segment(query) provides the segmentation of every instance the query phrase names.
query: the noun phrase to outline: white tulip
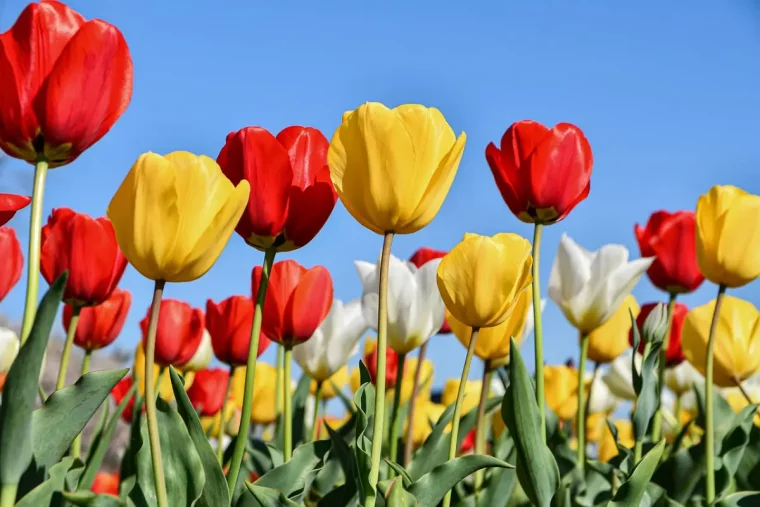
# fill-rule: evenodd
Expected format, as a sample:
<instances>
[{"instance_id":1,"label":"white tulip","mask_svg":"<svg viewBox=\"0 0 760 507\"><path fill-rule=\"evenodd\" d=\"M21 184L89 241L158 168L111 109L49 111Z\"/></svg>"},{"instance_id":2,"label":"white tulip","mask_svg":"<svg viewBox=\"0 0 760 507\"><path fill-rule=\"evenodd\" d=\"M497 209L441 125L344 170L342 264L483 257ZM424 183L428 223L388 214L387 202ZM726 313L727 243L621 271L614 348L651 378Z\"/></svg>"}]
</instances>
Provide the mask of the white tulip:
<instances>
[{"instance_id":1,"label":"white tulip","mask_svg":"<svg viewBox=\"0 0 760 507\"><path fill-rule=\"evenodd\" d=\"M666 369L664 383L671 391L677 395L682 395L692 390L694 382L702 384L705 378L687 361L682 361L679 365Z\"/></svg>"},{"instance_id":2,"label":"white tulip","mask_svg":"<svg viewBox=\"0 0 760 507\"><path fill-rule=\"evenodd\" d=\"M528 312L524 328L520 337L514 337L516 342L520 344L533 333L534 326L535 324L534 319L533 302L532 297L529 305ZM546 306L547 300L545 297L540 300L540 309L542 314Z\"/></svg>"},{"instance_id":3,"label":"white tulip","mask_svg":"<svg viewBox=\"0 0 760 507\"><path fill-rule=\"evenodd\" d=\"M442 259L436 259L428 262L418 269L414 264L391 256L389 264L388 316L387 332L388 346L398 353L408 353L420 346L440 330L445 316L445 307L437 286L437 269ZM366 320L371 327L376 330L378 318L379 265L357 260L355 264L363 286L362 305Z\"/></svg>"},{"instance_id":4,"label":"white tulip","mask_svg":"<svg viewBox=\"0 0 760 507\"><path fill-rule=\"evenodd\" d=\"M4 327L0 327L0 375L8 372L20 349L20 342L18 336L10 329Z\"/></svg>"},{"instance_id":5,"label":"white tulip","mask_svg":"<svg viewBox=\"0 0 760 507\"><path fill-rule=\"evenodd\" d=\"M293 348L293 359L298 363L305 374L320 383L327 380L348 362L350 358L358 352L358 342L368 327L367 322L364 317L361 300L357 299L344 304L342 301L335 299L327 316L311 338Z\"/></svg>"},{"instance_id":6,"label":"white tulip","mask_svg":"<svg viewBox=\"0 0 760 507\"><path fill-rule=\"evenodd\" d=\"M609 388L605 381L599 378L596 378L591 385L591 389L588 401L589 405L588 409L591 414L614 412L618 404L618 399Z\"/></svg>"},{"instance_id":7,"label":"white tulip","mask_svg":"<svg viewBox=\"0 0 760 507\"><path fill-rule=\"evenodd\" d=\"M633 385L633 378L631 360L631 351L623 354L614 360L603 376L603 380L611 392L613 394L620 399L634 401L636 400L636 394ZM641 365L641 355L636 353L636 364L638 370Z\"/></svg>"},{"instance_id":8,"label":"white tulip","mask_svg":"<svg viewBox=\"0 0 760 507\"><path fill-rule=\"evenodd\" d=\"M595 252L589 252L577 244L568 236L563 233L550 276L548 292L550 297L561 309L570 323L583 334L589 333L607 321L615 312L653 262L654 258L645 258L629 261L629 252L623 245L607 244Z\"/></svg>"},{"instance_id":9,"label":"white tulip","mask_svg":"<svg viewBox=\"0 0 760 507\"><path fill-rule=\"evenodd\" d=\"M200 371L208 367L213 356L213 346L212 346L210 333L204 328L202 338L196 351L189 361L181 366L184 371L191 371L195 372Z\"/></svg>"}]
</instances>

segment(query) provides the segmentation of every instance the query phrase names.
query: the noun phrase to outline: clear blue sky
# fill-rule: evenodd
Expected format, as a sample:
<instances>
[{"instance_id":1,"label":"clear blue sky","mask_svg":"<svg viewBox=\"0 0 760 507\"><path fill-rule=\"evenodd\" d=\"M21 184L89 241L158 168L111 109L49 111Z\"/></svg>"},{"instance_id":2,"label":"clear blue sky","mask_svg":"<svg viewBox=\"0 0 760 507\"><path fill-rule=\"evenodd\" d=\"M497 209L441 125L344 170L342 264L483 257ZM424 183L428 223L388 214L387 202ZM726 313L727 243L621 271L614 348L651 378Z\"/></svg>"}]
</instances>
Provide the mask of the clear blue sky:
<instances>
[{"instance_id":1,"label":"clear blue sky","mask_svg":"<svg viewBox=\"0 0 760 507\"><path fill-rule=\"evenodd\" d=\"M121 28L131 48L135 74L134 95L128 111L105 138L72 164L50 173L44 213L63 205L94 215L104 215L108 202L136 158L142 153L187 150L216 157L229 131L256 124L275 132L291 124L313 125L331 137L344 111L370 100L393 105L414 101L439 108L457 132L465 130L469 138L459 172L438 217L420 233L395 239L393 253L406 258L420 245L449 250L467 231L485 234L507 231L530 237L532 229L512 216L501 199L484 158L486 143L497 140L512 122L528 118L551 124L564 120L581 126L592 144L595 159L591 194L566 220L545 230L541 273L543 294L562 231L592 250L611 242L624 244L638 257L633 227L658 209L694 209L698 196L714 184L733 184L760 194L760 146L757 119L760 109L760 8L752 0L641 2L496 2L348 2L152 1L100 2L82 0L69 3L87 17L100 17ZM359 226L339 203L325 228L311 244L289 256L308 266L323 264L333 275L336 296L346 300L360 296L361 286L352 261L377 259L382 239ZM263 259L235 234L213 270L197 282L169 285L166 294L205 308L206 298L220 299L250 290L250 270ZM577 336L551 301L545 312L546 360L553 364L577 356ZM149 304L152 285L130 267L121 282L134 296L132 312L116 346L131 350L140 336L138 324ZM465 350L451 337L435 337L429 352L437 367L436 384L460 374ZM14 159L0 168L0 191L31 194L32 168ZM25 286L25 277L0 305L11 318L21 319ZM0 3L0 31L10 26L26 2L13 0ZM640 303L663 298L645 278L634 291ZM707 284L683 300L691 306L711 300L716 287ZM760 282L732 292L760 306ZM11 221L26 246L28 209ZM532 364L532 339L522 347L527 360Z\"/></svg>"}]
</instances>

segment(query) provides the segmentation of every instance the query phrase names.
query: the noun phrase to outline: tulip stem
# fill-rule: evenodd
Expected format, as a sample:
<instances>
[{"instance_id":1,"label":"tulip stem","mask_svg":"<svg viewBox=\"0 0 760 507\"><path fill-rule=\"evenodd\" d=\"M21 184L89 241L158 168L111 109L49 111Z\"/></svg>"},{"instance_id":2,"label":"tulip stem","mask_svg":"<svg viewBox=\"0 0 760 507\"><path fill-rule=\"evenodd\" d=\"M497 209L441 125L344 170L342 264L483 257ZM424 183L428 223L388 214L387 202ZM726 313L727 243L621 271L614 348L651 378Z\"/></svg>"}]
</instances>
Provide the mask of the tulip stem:
<instances>
[{"instance_id":1,"label":"tulip stem","mask_svg":"<svg viewBox=\"0 0 760 507\"><path fill-rule=\"evenodd\" d=\"M458 444L458 437L462 403L464 396L466 384L468 377L476 342L479 332L479 328L472 328L471 336L467 351L458 389L454 412L452 422L452 428L449 445L448 461L453 460L456 456ZM451 501L451 489L446 494L443 500L443 507L450 507Z\"/></svg>"},{"instance_id":2,"label":"tulip stem","mask_svg":"<svg viewBox=\"0 0 760 507\"><path fill-rule=\"evenodd\" d=\"M533 302L534 324L536 388L537 403L539 408L541 425L541 437L544 443L546 442L545 390L544 383L544 371L542 321L540 289L540 272L539 268L540 248L543 225L537 222L534 227L533 248L532 255L533 259L532 268L532 296Z\"/></svg>"},{"instance_id":3,"label":"tulip stem","mask_svg":"<svg viewBox=\"0 0 760 507\"><path fill-rule=\"evenodd\" d=\"M420 384L422 368L429 340L421 345L418 355L418 359L413 382L412 396L409 402L408 414L407 418L409 422L406 437L404 443L404 451L402 459L402 466L406 466L412 460L413 444L413 438L414 432L413 423L415 415L416 403Z\"/></svg>"},{"instance_id":4,"label":"tulip stem","mask_svg":"<svg viewBox=\"0 0 760 507\"><path fill-rule=\"evenodd\" d=\"M282 417L283 401L283 376L284 348L279 344L277 344L276 370L275 399L275 426L283 423ZM283 446L283 442L275 442L276 445L281 447ZM276 430L275 435L278 433Z\"/></svg>"},{"instance_id":5,"label":"tulip stem","mask_svg":"<svg viewBox=\"0 0 760 507\"><path fill-rule=\"evenodd\" d=\"M155 487L157 494L157 503L159 507L169 507L167 497L160 445L160 436L157 422L156 401L156 389L153 378L154 372L154 364L157 328L162 297L165 284L164 280L156 280L151 307L145 347L145 401L146 416L149 438Z\"/></svg>"},{"instance_id":6,"label":"tulip stem","mask_svg":"<svg viewBox=\"0 0 760 507\"><path fill-rule=\"evenodd\" d=\"M225 418L233 383L233 378L235 370L235 366L231 364L226 388L226 392L220 414L219 427L217 431L217 456L219 464L223 466L223 456L224 452L223 447L223 442L225 422Z\"/></svg>"},{"instance_id":7,"label":"tulip stem","mask_svg":"<svg viewBox=\"0 0 760 507\"><path fill-rule=\"evenodd\" d=\"M588 355L589 339L587 334L581 334L581 350L578 371L578 407L576 416L577 446L577 465L583 478L585 471L585 448L586 444L585 429L586 422L585 419L586 412L585 407L585 388L584 381L586 364Z\"/></svg>"},{"instance_id":8,"label":"tulip stem","mask_svg":"<svg viewBox=\"0 0 760 507\"><path fill-rule=\"evenodd\" d=\"M292 347L286 346L284 349L283 388L284 414L283 420L284 424L284 446L283 451L284 463L290 461L292 454L292 393L289 387L291 379L292 351Z\"/></svg>"},{"instance_id":9,"label":"tulip stem","mask_svg":"<svg viewBox=\"0 0 760 507\"><path fill-rule=\"evenodd\" d=\"M3 484L0 493L0 507L13 507L15 504L16 497L18 486L18 484Z\"/></svg>"},{"instance_id":10,"label":"tulip stem","mask_svg":"<svg viewBox=\"0 0 760 507\"><path fill-rule=\"evenodd\" d=\"M317 381L316 384L315 401L314 408L314 413L311 430L311 441L315 441L319 438L318 431L318 426L320 407L322 399L322 389L323 381Z\"/></svg>"},{"instance_id":11,"label":"tulip stem","mask_svg":"<svg viewBox=\"0 0 760 507\"><path fill-rule=\"evenodd\" d=\"M643 452L643 442L646 434L638 435L635 434L634 455L634 464L638 464L641 460ZM649 355L652 344L651 341L646 341L644 349L642 356L642 361ZM638 401L638 397L634 402L632 408L631 417L632 423L635 408ZM634 424L634 431L636 427Z\"/></svg>"},{"instance_id":12,"label":"tulip stem","mask_svg":"<svg viewBox=\"0 0 760 507\"><path fill-rule=\"evenodd\" d=\"M662 347L660 351L660 358L658 368L658 380L657 391L658 407L652 422L652 441L657 442L661 439L662 429L662 405L661 400L667 364L667 356L670 340L670 332L672 324L674 311L677 295L676 293L670 293L669 301L667 309L667 315L668 323L666 332L663 339Z\"/></svg>"},{"instance_id":13,"label":"tulip stem","mask_svg":"<svg viewBox=\"0 0 760 507\"><path fill-rule=\"evenodd\" d=\"M682 394L676 394L675 399L675 403L674 408L676 423L676 429L675 433L676 435L680 434L682 427L681 422L681 418ZM670 452L674 453L677 452L678 449L674 449Z\"/></svg>"},{"instance_id":14,"label":"tulip stem","mask_svg":"<svg viewBox=\"0 0 760 507\"><path fill-rule=\"evenodd\" d=\"M65 385L66 376L72 348L81 311L81 306L74 306L67 331L67 335L62 354L59 367L59 371L56 384L56 391L62 389Z\"/></svg>"},{"instance_id":15,"label":"tulip stem","mask_svg":"<svg viewBox=\"0 0 760 507\"><path fill-rule=\"evenodd\" d=\"M403 383L404 368L406 357L406 353L398 353L398 372L396 382L394 388L394 393L390 425L390 445L389 457L394 462L398 460L398 439L400 430L399 425L399 416L401 400L401 394ZM393 469L389 467L389 473L388 478L391 479L396 476Z\"/></svg>"},{"instance_id":16,"label":"tulip stem","mask_svg":"<svg viewBox=\"0 0 760 507\"><path fill-rule=\"evenodd\" d=\"M706 499L707 505L711 505L715 499L715 479L714 475L715 469L714 462L715 444L713 397L713 370L714 342L719 320L719 315L722 302L726 289L725 285L721 284L719 287L709 333L709 337L707 347L705 371L705 403L706 421L705 436L706 454L705 458L706 466Z\"/></svg>"},{"instance_id":17,"label":"tulip stem","mask_svg":"<svg viewBox=\"0 0 760 507\"><path fill-rule=\"evenodd\" d=\"M27 275L27 287L24 313L21 332L21 345L25 343L30 333L35 318L38 301L40 266L41 232L43 204L46 180L48 169L48 160L43 156L39 156L35 165L34 183L31 206L31 214L29 228L29 233Z\"/></svg>"},{"instance_id":18,"label":"tulip stem","mask_svg":"<svg viewBox=\"0 0 760 507\"><path fill-rule=\"evenodd\" d=\"M77 435L72 443L71 450L71 456L76 459L80 457L81 451L81 443L82 435L81 433ZM92 351L90 350L85 350L83 359L82 364L81 371L82 375L87 374L90 370Z\"/></svg>"},{"instance_id":19,"label":"tulip stem","mask_svg":"<svg viewBox=\"0 0 760 507\"><path fill-rule=\"evenodd\" d=\"M366 493L365 502L365 507L375 507L383 440L386 394L385 378L386 372L387 324L389 266L392 241L395 233L389 231L385 233L381 255L379 282L377 341L376 389L371 454L371 466L368 479L370 487Z\"/></svg>"},{"instance_id":20,"label":"tulip stem","mask_svg":"<svg viewBox=\"0 0 760 507\"><path fill-rule=\"evenodd\" d=\"M585 404L584 419L584 429L588 422L590 413L592 390L593 392L593 386L596 380L600 366L599 362L594 362L594 366L591 379L588 390L588 400Z\"/></svg>"},{"instance_id":21,"label":"tulip stem","mask_svg":"<svg viewBox=\"0 0 760 507\"><path fill-rule=\"evenodd\" d=\"M263 315L263 308L269 280L269 276L276 252L276 248L272 247L266 250L262 269L262 273L255 304L255 308L248 354L240 423L227 478L229 496L232 498L235 490L248 438L252 407L255 370Z\"/></svg>"},{"instance_id":22,"label":"tulip stem","mask_svg":"<svg viewBox=\"0 0 760 507\"><path fill-rule=\"evenodd\" d=\"M475 454L480 455L485 455L487 434L488 430L485 415L485 410L486 402L488 398L493 371L491 367L491 360L485 360L483 370L482 385L478 407L476 429ZM476 495L482 486L485 471L481 469L476 472L474 478L474 488Z\"/></svg>"}]
</instances>

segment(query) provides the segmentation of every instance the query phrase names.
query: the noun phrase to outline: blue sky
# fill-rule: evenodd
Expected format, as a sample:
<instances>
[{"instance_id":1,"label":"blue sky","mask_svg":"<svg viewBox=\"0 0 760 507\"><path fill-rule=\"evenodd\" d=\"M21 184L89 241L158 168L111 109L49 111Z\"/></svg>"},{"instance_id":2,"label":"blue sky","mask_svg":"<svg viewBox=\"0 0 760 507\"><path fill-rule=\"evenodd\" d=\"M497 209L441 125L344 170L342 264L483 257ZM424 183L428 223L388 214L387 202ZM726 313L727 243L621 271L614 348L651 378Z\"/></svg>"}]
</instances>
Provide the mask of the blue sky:
<instances>
[{"instance_id":1,"label":"blue sky","mask_svg":"<svg viewBox=\"0 0 760 507\"><path fill-rule=\"evenodd\" d=\"M468 5L462 2L251 2L242 0L166 2L98 2L82 0L69 3L87 17L103 18L121 28L130 46L135 68L134 96L127 112L106 137L71 165L50 172L44 212L64 205L96 216L104 214L108 202L136 158L142 153L187 150L216 157L229 131L256 124L276 132L290 124L314 125L330 138L345 111L368 101L380 101L392 106L413 101L440 108L456 132L465 131L469 137L458 175L437 218L419 233L394 240L393 253L406 258L420 245L449 250L466 233L516 232L530 238L533 230L513 217L500 197L484 158L484 148L517 119L534 119L550 125L564 120L582 127L591 143L595 159L591 194L566 220L545 230L541 268L543 294L560 237L564 231L589 250L607 243L622 243L639 256L632 228L658 209L694 209L698 196L714 184L733 184L760 194L760 146L756 119L760 108L760 9L750 0L731 2L683 1L603 2L487 2ZM325 228L311 244L289 256L308 266L323 264L333 275L336 296L346 300L360 296L361 286L352 261L377 259L382 238L360 227L339 203ZM197 282L169 285L165 293L205 309L205 301L250 292L250 272L263 258L235 235L212 270ZM551 301L545 312L546 361L555 364L578 355L576 334ZM129 266L121 285L133 292L133 309L116 346L132 350L140 335L138 324L149 304L152 285ZM453 337L435 337L428 356L436 362L436 385L460 374L465 351ZM14 159L0 167L0 191L31 194L32 168ZM19 321L23 310L25 276L0 306L0 311ZM7 30L26 3L13 0L0 3L0 30ZM645 278L634 291L640 303L664 298ZM707 284L682 301L699 306L713 297L716 287ZM759 282L731 292L760 306ZM26 246L29 214L25 209L11 222ZM531 339L522 348L531 365L533 346ZM481 368L475 365L470 376L479 376ZM264 358L273 360L273 347Z\"/></svg>"}]
</instances>

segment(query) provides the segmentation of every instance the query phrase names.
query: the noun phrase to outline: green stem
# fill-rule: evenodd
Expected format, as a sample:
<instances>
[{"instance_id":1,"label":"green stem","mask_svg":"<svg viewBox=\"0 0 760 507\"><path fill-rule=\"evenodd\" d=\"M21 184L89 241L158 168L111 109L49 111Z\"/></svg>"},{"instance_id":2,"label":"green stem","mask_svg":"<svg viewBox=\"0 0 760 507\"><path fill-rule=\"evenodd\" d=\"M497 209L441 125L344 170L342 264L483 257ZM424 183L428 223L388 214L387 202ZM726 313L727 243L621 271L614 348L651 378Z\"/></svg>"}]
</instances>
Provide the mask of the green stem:
<instances>
[{"instance_id":1,"label":"green stem","mask_svg":"<svg viewBox=\"0 0 760 507\"><path fill-rule=\"evenodd\" d=\"M675 430L675 435L680 434L682 427L680 413L681 415L682 398L682 394L676 394L674 407L675 413L675 419L676 423ZM674 453L678 451L678 449L672 449L670 453Z\"/></svg>"},{"instance_id":2,"label":"green stem","mask_svg":"<svg viewBox=\"0 0 760 507\"><path fill-rule=\"evenodd\" d=\"M485 410L486 402L488 398L493 371L491 368L490 360L485 360L483 367L482 387L478 407L476 429L475 454L484 456L486 448L487 432L487 427L485 415ZM484 478L484 470L479 470L475 473L474 480L474 488L476 495L481 488Z\"/></svg>"},{"instance_id":3,"label":"green stem","mask_svg":"<svg viewBox=\"0 0 760 507\"><path fill-rule=\"evenodd\" d=\"M536 389L537 403L539 407L541 426L541 438L546 443L545 389L544 384L544 372L542 320L540 289L540 271L539 267L540 253L540 248L543 225L537 222L534 227L533 249L532 254L533 258L532 271L532 291L534 323Z\"/></svg>"},{"instance_id":4,"label":"green stem","mask_svg":"<svg viewBox=\"0 0 760 507\"><path fill-rule=\"evenodd\" d=\"M154 363L157 329L159 314L165 281L156 280L151 307L145 347L145 401L146 416L149 438L155 487L157 494L157 506L162 507L169 507L167 497L160 445L160 436L157 422L156 399L156 388L153 377L154 373Z\"/></svg>"},{"instance_id":5,"label":"green stem","mask_svg":"<svg viewBox=\"0 0 760 507\"><path fill-rule=\"evenodd\" d=\"M381 256L379 279L377 351L376 387L371 455L371 466L368 479L370 485L365 497L365 507L375 507L381 457L385 415L386 389L385 383L386 369L387 331L387 308L389 268L392 241L394 236L394 232L385 232Z\"/></svg>"},{"instance_id":6,"label":"green stem","mask_svg":"<svg viewBox=\"0 0 760 507\"><path fill-rule=\"evenodd\" d=\"M585 418L586 414L585 403L585 381L584 383L586 361L587 363L589 340L587 334L581 336L581 351L578 370L578 405L576 417L577 445L577 464L581 473L582 478L585 473L585 455L586 439L585 435L586 423Z\"/></svg>"},{"instance_id":7,"label":"green stem","mask_svg":"<svg viewBox=\"0 0 760 507\"><path fill-rule=\"evenodd\" d=\"M34 184L31 205L31 214L29 228L29 238L27 272L27 287L24 313L21 332L21 344L23 345L29 336L35 318L38 301L40 266L41 233L43 206L48 163L44 157L40 156L35 165Z\"/></svg>"},{"instance_id":8,"label":"green stem","mask_svg":"<svg viewBox=\"0 0 760 507\"><path fill-rule=\"evenodd\" d=\"M705 400L706 422L705 435L706 457L706 501L708 505L711 505L715 499L715 479L714 475L715 469L715 461L714 457L715 449L714 413L713 406L713 383L714 373L713 369L714 347L714 342L719 320L720 309L726 289L725 285L721 284L719 287L709 333L709 338L707 347L705 371Z\"/></svg>"},{"instance_id":9,"label":"green stem","mask_svg":"<svg viewBox=\"0 0 760 507\"><path fill-rule=\"evenodd\" d=\"M585 429L589 419L590 413L591 399L591 395L593 390L593 386L596 380L600 366L599 362L594 362L594 366L591 379L588 390L588 400L585 404L584 419L584 427Z\"/></svg>"},{"instance_id":10,"label":"green stem","mask_svg":"<svg viewBox=\"0 0 760 507\"><path fill-rule=\"evenodd\" d=\"M230 368L224 401L221 409L219 421L219 427L217 431L217 456L219 464L223 466L223 456L224 452L223 447L223 442L225 423L225 417L233 383L233 378L235 370L235 366L231 364Z\"/></svg>"},{"instance_id":11,"label":"green stem","mask_svg":"<svg viewBox=\"0 0 760 507\"><path fill-rule=\"evenodd\" d=\"M74 458L79 458L81 453L81 443L82 435L80 432L75 438L72 444L71 451L71 456ZM81 371L82 375L87 374L90 370L92 350L85 350L84 356L83 358Z\"/></svg>"},{"instance_id":12,"label":"green stem","mask_svg":"<svg viewBox=\"0 0 760 507\"><path fill-rule=\"evenodd\" d=\"M449 445L448 461L452 461L456 456L458 444L458 437L462 403L464 396L466 384L468 377L476 342L479 332L479 328L472 328L471 338L468 347L458 389L454 412L452 422L452 428ZM443 500L443 507L450 507L451 501L451 490L448 490Z\"/></svg>"},{"instance_id":13,"label":"green stem","mask_svg":"<svg viewBox=\"0 0 760 507\"><path fill-rule=\"evenodd\" d=\"M668 324L666 333L663 340L658 367L658 380L657 393L658 407L653 419L652 426L652 438L654 442L658 442L661 438L662 430L662 412L663 408L661 402L661 396L665 378L667 355L670 339L670 334L673 318L673 314L677 296L677 293L671 293L669 299L667 311Z\"/></svg>"},{"instance_id":14,"label":"green stem","mask_svg":"<svg viewBox=\"0 0 760 507\"><path fill-rule=\"evenodd\" d=\"M275 405L275 428L274 435L278 435L277 425L282 424L283 396L283 373L284 353L284 349L281 344L276 344L277 349L276 366ZM282 448L284 442L274 442L278 447Z\"/></svg>"},{"instance_id":15,"label":"green stem","mask_svg":"<svg viewBox=\"0 0 760 507\"><path fill-rule=\"evenodd\" d=\"M261 279L259 285L256 301L249 348L240 423L227 477L228 489L231 499L235 490L247 441L252 410L254 379L257 356L263 313L263 307L266 295L270 272L276 252L276 248L272 247L265 252Z\"/></svg>"},{"instance_id":16,"label":"green stem","mask_svg":"<svg viewBox=\"0 0 760 507\"><path fill-rule=\"evenodd\" d=\"M0 492L0 507L13 507L15 504L16 497L18 486L18 484L4 484Z\"/></svg>"},{"instance_id":17,"label":"green stem","mask_svg":"<svg viewBox=\"0 0 760 507\"><path fill-rule=\"evenodd\" d=\"M634 447L634 464L638 464L642 458L643 450L643 443L645 438L645 434L640 435L634 435L636 439ZM650 341L646 341L643 353L642 358L646 358L649 354L652 344ZM633 423L633 410L631 416ZM635 411L635 401L633 409ZM634 429L636 427L634 423Z\"/></svg>"},{"instance_id":18,"label":"green stem","mask_svg":"<svg viewBox=\"0 0 760 507\"><path fill-rule=\"evenodd\" d=\"M292 419L293 415L292 406L292 391L288 388L291 380L292 348L288 346L284 351L284 373L283 377L284 391L283 395L284 403L284 415L283 419L284 425L284 448L283 450L284 462L290 461L292 454Z\"/></svg>"},{"instance_id":19,"label":"green stem","mask_svg":"<svg viewBox=\"0 0 760 507\"><path fill-rule=\"evenodd\" d=\"M397 461L398 457L398 439L400 430L399 425L399 416L401 400L401 394L403 383L404 366L406 357L406 353L398 353L398 373L394 389L394 393L390 425L390 445L389 456L392 461ZM388 479L395 477L395 472L390 467Z\"/></svg>"},{"instance_id":20,"label":"green stem","mask_svg":"<svg viewBox=\"0 0 760 507\"><path fill-rule=\"evenodd\" d=\"M313 419L311 429L311 441L315 441L319 438L318 431L318 426L320 407L322 395L322 382L317 380L316 387L315 397L314 412Z\"/></svg>"},{"instance_id":21,"label":"green stem","mask_svg":"<svg viewBox=\"0 0 760 507\"><path fill-rule=\"evenodd\" d=\"M408 416L407 418L409 422L407 430L407 434L404 443L404 451L402 459L402 466L406 466L412 460L413 447L414 425L413 423L416 409L418 392L420 387L422 368L428 344L430 340L426 340L421 346L419 350L417 364L414 377L412 392L412 397L409 402Z\"/></svg>"},{"instance_id":22,"label":"green stem","mask_svg":"<svg viewBox=\"0 0 760 507\"><path fill-rule=\"evenodd\" d=\"M81 306L74 306L67 332L67 335L60 361L59 370L56 385L56 391L62 389L65 385L66 376L72 348L81 311Z\"/></svg>"}]
</instances>

